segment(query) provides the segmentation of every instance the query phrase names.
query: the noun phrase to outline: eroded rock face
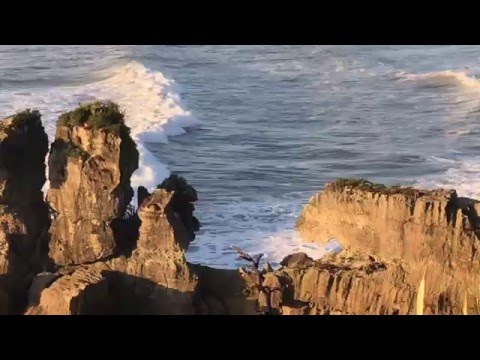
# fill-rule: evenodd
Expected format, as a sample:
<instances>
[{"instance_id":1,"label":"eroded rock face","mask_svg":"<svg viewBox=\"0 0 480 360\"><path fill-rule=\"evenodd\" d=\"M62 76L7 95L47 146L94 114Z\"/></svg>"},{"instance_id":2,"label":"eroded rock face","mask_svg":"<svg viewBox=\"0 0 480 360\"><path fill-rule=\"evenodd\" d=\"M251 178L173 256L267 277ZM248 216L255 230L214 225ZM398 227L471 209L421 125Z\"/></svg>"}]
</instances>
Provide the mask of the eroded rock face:
<instances>
[{"instance_id":1,"label":"eroded rock face","mask_svg":"<svg viewBox=\"0 0 480 360\"><path fill-rule=\"evenodd\" d=\"M26 315L69 315L92 314L99 310L106 310L109 298L108 295L108 284L104 276L99 272L92 269L79 268L71 273L60 277L43 290L40 295L39 304L31 307L27 310Z\"/></svg>"},{"instance_id":2,"label":"eroded rock face","mask_svg":"<svg viewBox=\"0 0 480 360\"><path fill-rule=\"evenodd\" d=\"M24 296L27 290L29 274L37 272L46 256L46 233L49 224L48 211L43 199L42 187L45 181L45 157L48 150L48 139L41 122L41 117L38 112L27 110L0 121L0 275L1 279L0 292L4 301L0 300L0 313L18 313L24 304Z\"/></svg>"},{"instance_id":3,"label":"eroded rock face","mask_svg":"<svg viewBox=\"0 0 480 360\"><path fill-rule=\"evenodd\" d=\"M133 196L133 191L130 185L130 177L138 166L138 153L127 131L115 131L108 127L96 128L86 122L82 125L71 126L58 124L56 138L52 145L49 160L49 170L50 188L47 199L50 205L57 213L50 230L50 256L58 265L80 264L99 260L113 254L115 246L114 235L110 224L113 220L122 216ZM122 129L125 125L121 123L117 125Z\"/></svg>"},{"instance_id":4,"label":"eroded rock face","mask_svg":"<svg viewBox=\"0 0 480 360\"><path fill-rule=\"evenodd\" d=\"M219 270L190 264L186 261L184 253L193 237L187 228L191 222L184 222L185 217L177 213L177 209L188 208L181 201L188 203L193 199L186 197L175 197L175 191L162 188L157 190L152 194L147 194L138 212L141 223L136 248L127 256L121 256L105 261L98 261L91 264L67 266L55 274L45 274L34 279L30 294L30 306L27 314L153 314L256 314L256 300L243 294L244 282L237 270Z\"/></svg>"},{"instance_id":5,"label":"eroded rock face","mask_svg":"<svg viewBox=\"0 0 480 360\"><path fill-rule=\"evenodd\" d=\"M16 313L23 303L22 297L22 293L26 291L25 278L32 269L31 258L29 257L34 255L29 251L31 239L28 235L26 226L20 219L5 206L0 206L0 293L4 293L0 298L0 314L5 314Z\"/></svg>"},{"instance_id":6,"label":"eroded rock face","mask_svg":"<svg viewBox=\"0 0 480 360\"><path fill-rule=\"evenodd\" d=\"M9 117L0 121L0 203L11 207L15 209L31 207L39 202L43 202L43 194L41 190L45 182L45 159L48 149L48 139L41 122L41 114L35 111L26 111Z\"/></svg>"},{"instance_id":7,"label":"eroded rock face","mask_svg":"<svg viewBox=\"0 0 480 360\"><path fill-rule=\"evenodd\" d=\"M454 190L435 190L431 191L403 188L387 189L368 186L341 186L336 183L325 185L324 190L312 198L309 204L304 207L296 226L303 238L309 241L324 243L334 237L343 245L361 249L392 258L401 258L413 264L429 259L435 260L442 267L450 269L461 269L468 271L479 269L478 238L478 216L475 209L478 205L475 200L459 198Z\"/></svg>"},{"instance_id":8,"label":"eroded rock face","mask_svg":"<svg viewBox=\"0 0 480 360\"><path fill-rule=\"evenodd\" d=\"M280 303L276 303L276 307L284 314L401 314L415 314L417 293L421 279L426 269L425 283L426 287L424 305L424 314L463 314L463 302L467 299L468 314L478 314L477 300L478 296L478 280L474 277L463 277L461 283L455 276L444 273L436 262L426 262L421 266L413 266L400 259L375 258L362 251L347 249L336 255L327 256L318 261L310 260L306 263L289 263L273 274L289 286L283 288Z\"/></svg>"},{"instance_id":9,"label":"eroded rock face","mask_svg":"<svg viewBox=\"0 0 480 360\"><path fill-rule=\"evenodd\" d=\"M192 231L188 228L181 215L176 209L175 206L178 202L175 191L168 191L164 189L157 189L154 193L145 199L139 209L138 213L141 223L140 231L138 242L138 247L144 250L150 250L169 249L175 251L179 251L186 250L193 239Z\"/></svg>"}]
</instances>

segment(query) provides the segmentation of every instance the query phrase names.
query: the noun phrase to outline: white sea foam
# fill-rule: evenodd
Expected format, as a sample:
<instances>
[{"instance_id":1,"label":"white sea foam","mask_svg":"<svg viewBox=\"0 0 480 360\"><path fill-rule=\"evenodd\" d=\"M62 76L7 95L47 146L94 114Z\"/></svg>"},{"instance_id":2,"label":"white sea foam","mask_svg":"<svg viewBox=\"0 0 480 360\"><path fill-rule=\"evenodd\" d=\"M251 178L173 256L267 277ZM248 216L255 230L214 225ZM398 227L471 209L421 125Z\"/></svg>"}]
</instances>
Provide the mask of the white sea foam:
<instances>
[{"instance_id":1,"label":"white sea foam","mask_svg":"<svg viewBox=\"0 0 480 360\"><path fill-rule=\"evenodd\" d=\"M458 195L472 198L480 200L480 157L478 156L466 160L450 161L448 162L449 166L445 173L426 176L418 180L417 185L421 187L432 188L436 188L440 187L454 189L457 191ZM440 162L446 162L439 159L437 160Z\"/></svg>"},{"instance_id":2,"label":"white sea foam","mask_svg":"<svg viewBox=\"0 0 480 360\"><path fill-rule=\"evenodd\" d=\"M319 259L328 252L336 252L340 249L338 244L330 242L326 245L314 243L306 243L294 229L269 232L252 226L250 230L244 230L241 234L234 231L229 235L227 234L217 235L210 233L205 236L201 236L191 244L186 256L189 262L206 264L219 268L232 269L244 265L238 258L232 246L237 246L248 253L253 254L261 253L264 254L263 260L270 262L275 268L288 255L295 253L302 252L306 254L315 260Z\"/></svg>"},{"instance_id":3,"label":"white sea foam","mask_svg":"<svg viewBox=\"0 0 480 360\"><path fill-rule=\"evenodd\" d=\"M145 143L166 143L169 136L185 134L185 128L198 125L200 121L187 110L180 97L179 85L159 72L150 70L137 62L131 62L126 65L109 70L102 75L105 79L78 86L67 86L0 92L0 112L2 117L27 108L38 109L42 114L42 118L49 140L53 142L58 116L63 112L74 109L80 103L98 100L111 100L116 102L126 111L126 122L137 145L140 155L139 169L132 175L132 187L145 186L150 190L169 175L169 169L147 150ZM227 223L245 222L241 226L227 234L217 234L214 229L207 229L204 235L200 234L186 257L191 261L226 268L235 268L237 264L236 257L231 248L232 245L237 245L248 251L265 253L267 260L274 263L282 260L284 256L296 251L302 251L315 258L320 257L325 251L323 246L312 244L303 244L297 234L293 231L293 214L288 211L288 204L270 204L261 202L252 204L242 202L233 204L227 209L214 209L213 214L198 207L199 217L208 224L209 217L225 214ZM275 220L270 225L264 216ZM46 183L44 190L49 187Z\"/></svg>"},{"instance_id":4,"label":"white sea foam","mask_svg":"<svg viewBox=\"0 0 480 360\"><path fill-rule=\"evenodd\" d=\"M140 155L140 163L139 168L132 177L132 186L136 189L140 184L151 189L169 175L168 168L157 160L145 147L145 142L160 143L166 143L168 136L180 135L185 132L184 128L196 125L200 123L186 108L180 99L178 87L174 81L166 77L160 72L153 71L146 68L138 62L130 62L128 64L108 71L106 79L79 86L59 87L54 87L46 89L37 89L26 92L3 92L0 98L0 108L5 115L28 108L34 108L40 110L47 133L51 142L54 137L57 117L63 112L75 108L79 103L97 100L111 100L116 102L126 111L126 123L131 129L131 134L137 144Z\"/></svg>"},{"instance_id":5,"label":"white sea foam","mask_svg":"<svg viewBox=\"0 0 480 360\"><path fill-rule=\"evenodd\" d=\"M237 246L250 254L263 253L265 260L276 266L287 255L297 252L303 252L316 260L327 252L333 250L320 244L303 242L299 235L294 229L296 217L302 206L296 197L292 198L287 194L278 198L259 194L258 199L247 201L240 199L232 199L222 204L217 204L204 203L200 200L197 207L198 215L206 230L209 224L217 224L212 228L208 228L208 232L200 231L195 241L191 243L186 255L189 262L207 264L219 268L235 268L243 265L236 255L232 247Z\"/></svg>"},{"instance_id":6,"label":"white sea foam","mask_svg":"<svg viewBox=\"0 0 480 360\"><path fill-rule=\"evenodd\" d=\"M415 81L424 86L434 87L451 86L455 86L473 90L480 90L480 81L471 75L466 71L445 70L445 71L430 72L421 74L413 74L403 73L399 74L399 80Z\"/></svg>"}]
</instances>

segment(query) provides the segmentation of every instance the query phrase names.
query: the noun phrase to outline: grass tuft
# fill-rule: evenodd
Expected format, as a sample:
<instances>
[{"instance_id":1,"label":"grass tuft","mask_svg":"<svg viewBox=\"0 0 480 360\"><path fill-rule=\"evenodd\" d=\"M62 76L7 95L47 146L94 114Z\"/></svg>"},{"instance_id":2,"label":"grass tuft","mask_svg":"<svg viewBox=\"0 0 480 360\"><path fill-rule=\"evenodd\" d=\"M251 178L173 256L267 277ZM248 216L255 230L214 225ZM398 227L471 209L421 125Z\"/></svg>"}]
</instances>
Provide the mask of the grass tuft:
<instances>
[{"instance_id":1,"label":"grass tuft","mask_svg":"<svg viewBox=\"0 0 480 360\"><path fill-rule=\"evenodd\" d=\"M95 129L99 129L103 128L110 129L119 129L119 127L115 127L115 125L124 125L124 120L125 116L124 112L120 110L119 106L115 103L110 101L106 102L96 101L96 102L84 104L80 104L75 110L61 114L58 121L58 125L70 127L86 125L90 126Z\"/></svg>"}]
</instances>

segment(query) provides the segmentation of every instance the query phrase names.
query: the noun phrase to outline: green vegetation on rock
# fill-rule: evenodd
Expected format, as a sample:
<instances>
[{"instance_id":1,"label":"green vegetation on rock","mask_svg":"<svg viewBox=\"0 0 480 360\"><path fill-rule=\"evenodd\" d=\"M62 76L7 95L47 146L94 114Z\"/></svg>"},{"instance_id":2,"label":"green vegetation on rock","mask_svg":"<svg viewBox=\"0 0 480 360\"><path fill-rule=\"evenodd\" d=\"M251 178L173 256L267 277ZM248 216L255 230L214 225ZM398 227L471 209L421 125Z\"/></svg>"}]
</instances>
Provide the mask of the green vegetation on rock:
<instances>
[{"instance_id":1,"label":"green vegetation on rock","mask_svg":"<svg viewBox=\"0 0 480 360\"><path fill-rule=\"evenodd\" d=\"M66 143L65 144L65 149L67 157L74 157L81 158L85 161L89 158L89 154L85 151L76 145L70 142Z\"/></svg>"},{"instance_id":2,"label":"green vegetation on rock","mask_svg":"<svg viewBox=\"0 0 480 360\"><path fill-rule=\"evenodd\" d=\"M336 188L343 188L348 187L384 194L390 195L397 194L402 194L406 196L421 196L424 192L421 190L415 189L411 187L402 187L398 185L388 186L381 184L377 184L372 182L365 179L351 178L338 178L332 185Z\"/></svg>"},{"instance_id":3,"label":"green vegetation on rock","mask_svg":"<svg viewBox=\"0 0 480 360\"><path fill-rule=\"evenodd\" d=\"M105 102L97 101L93 103L81 104L74 110L63 114L59 117L58 124L60 126L74 127L75 126L86 126L96 130L101 129L107 132L115 135L121 138L121 156L122 182L128 182L131 175L138 167L138 163L139 155L136 146L130 135L130 129L125 123L125 115L116 103L109 101ZM69 152L74 156L82 155L74 149Z\"/></svg>"},{"instance_id":4,"label":"green vegetation on rock","mask_svg":"<svg viewBox=\"0 0 480 360\"><path fill-rule=\"evenodd\" d=\"M41 115L39 111L38 110L34 110L26 109L26 110L18 113L13 116L13 120L12 123L15 127L19 127L27 125L30 123L37 124L39 123L41 119Z\"/></svg>"},{"instance_id":5,"label":"green vegetation on rock","mask_svg":"<svg viewBox=\"0 0 480 360\"><path fill-rule=\"evenodd\" d=\"M382 184L376 184L369 181L365 179L361 179L351 178L352 179L344 178L340 178L335 181L335 185L339 187L351 187L363 189L376 190L383 190L387 188L388 187Z\"/></svg>"},{"instance_id":6,"label":"green vegetation on rock","mask_svg":"<svg viewBox=\"0 0 480 360\"><path fill-rule=\"evenodd\" d=\"M177 193L182 195L187 202L194 202L198 200L196 190L192 186L188 184L185 178L174 173L172 173L169 177L165 179L162 183L157 186L157 189L164 189L168 191L174 191Z\"/></svg>"},{"instance_id":7,"label":"green vegetation on rock","mask_svg":"<svg viewBox=\"0 0 480 360\"><path fill-rule=\"evenodd\" d=\"M83 125L87 125L97 129L103 128L110 130L119 131L119 127L115 127L115 125L120 125L124 124L124 113L120 110L118 105L111 101L105 102L96 101L96 102L85 104L80 104L80 106L74 110L60 115L58 122L59 125L71 127Z\"/></svg>"}]
</instances>

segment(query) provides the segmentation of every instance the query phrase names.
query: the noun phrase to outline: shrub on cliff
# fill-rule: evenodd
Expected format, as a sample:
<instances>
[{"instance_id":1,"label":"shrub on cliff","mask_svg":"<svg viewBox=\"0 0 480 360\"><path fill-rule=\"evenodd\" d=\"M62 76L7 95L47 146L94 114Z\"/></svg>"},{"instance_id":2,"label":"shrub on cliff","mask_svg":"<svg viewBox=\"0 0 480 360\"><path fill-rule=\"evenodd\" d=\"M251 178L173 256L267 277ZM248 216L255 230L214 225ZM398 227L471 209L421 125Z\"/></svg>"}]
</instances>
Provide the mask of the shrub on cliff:
<instances>
[{"instance_id":1,"label":"shrub on cliff","mask_svg":"<svg viewBox=\"0 0 480 360\"><path fill-rule=\"evenodd\" d=\"M424 192L421 190L415 189L411 187L402 187L398 185L388 186L381 184L374 183L370 181L363 179L349 178L338 178L332 185L337 188L342 188L349 187L374 192L390 195L397 194L402 194L406 196L413 197L418 197L424 195Z\"/></svg>"},{"instance_id":2,"label":"shrub on cliff","mask_svg":"<svg viewBox=\"0 0 480 360\"><path fill-rule=\"evenodd\" d=\"M63 114L59 118L59 125L71 127L76 126L84 125L93 127L94 129L107 128L113 130L120 131L122 123L124 125L124 112L120 111L119 106L115 103L110 101L106 102L96 101L96 102L85 104L80 104L80 106L74 110Z\"/></svg>"},{"instance_id":3,"label":"shrub on cliff","mask_svg":"<svg viewBox=\"0 0 480 360\"><path fill-rule=\"evenodd\" d=\"M65 143L65 149L67 157L74 157L81 158L85 161L89 158L89 154L85 151L79 147L72 143Z\"/></svg>"},{"instance_id":4,"label":"shrub on cliff","mask_svg":"<svg viewBox=\"0 0 480 360\"><path fill-rule=\"evenodd\" d=\"M157 186L157 189L164 189L168 191L174 191L175 193L172 205L175 211L179 213L183 220L185 226L190 231L193 238L195 238L194 232L200 230L200 223L197 218L193 214L194 208L193 202L198 201L197 192L193 187L187 183L186 179L176 174L172 173L169 177L165 179L162 183Z\"/></svg>"},{"instance_id":5,"label":"shrub on cliff","mask_svg":"<svg viewBox=\"0 0 480 360\"><path fill-rule=\"evenodd\" d=\"M130 129L125 123L125 115L116 103L109 101L105 102L97 101L92 103L82 104L74 110L60 115L58 122L58 126L65 126L69 127L80 126L84 126L92 128L96 130L101 129L120 137L122 139L121 150L121 154L122 182L129 182L129 174L138 168L138 152L136 146L130 135ZM71 152L72 155L77 155L76 152Z\"/></svg>"},{"instance_id":6,"label":"shrub on cliff","mask_svg":"<svg viewBox=\"0 0 480 360\"><path fill-rule=\"evenodd\" d=\"M13 116L13 120L12 123L15 127L19 127L27 125L30 123L38 124L40 122L41 118L40 112L38 110L34 110L26 109L26 110L18 113Z\"/></svg>"},{"instance_id":7,"label":"shrub on cliff","mask_svg":"<svg viewBox=\"0 0 480 360\"><path fill-rule=\"evenodd\" d=\"M345 178L341 178L336 180L335 185L336 185L340 187L347 187L345 186L364 189L375 190L382 190L387 188L385 185L381 184L375 184L365 179L354 179L356 178L349 179Z\"/></svg>"},{"instance_id":8,"label":"shrub on cliff","mask_svg":"<svg viewBox=\"0 0 480 360\"><path fill-rule=\"evenodd\" d=\"M172 173L169 177L165 179L162 183L157 186L157 189L164 189L168 191L174 191L178 194L181 194L182 198L187 202L194 202L198 200L196 190L192 186L188 184L185 178L174 173Z\"/></svg>"}]
</instances>

